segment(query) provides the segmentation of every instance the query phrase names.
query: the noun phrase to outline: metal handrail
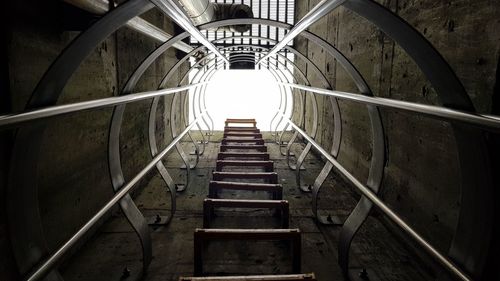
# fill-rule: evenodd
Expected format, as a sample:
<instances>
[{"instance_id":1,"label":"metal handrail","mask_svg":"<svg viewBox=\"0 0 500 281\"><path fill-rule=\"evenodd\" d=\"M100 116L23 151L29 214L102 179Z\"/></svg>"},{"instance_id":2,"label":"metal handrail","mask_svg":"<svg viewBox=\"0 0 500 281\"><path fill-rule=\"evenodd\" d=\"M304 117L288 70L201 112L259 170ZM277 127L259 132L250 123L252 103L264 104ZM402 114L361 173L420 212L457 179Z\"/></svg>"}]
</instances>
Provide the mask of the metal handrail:
<instances>
[{"instance_id":1,"label":"metal handrail","mask_svg":"<svg viewBox=\"0 0 500 281\"><path fill-rule=\"evenodd\" d=\"M308 142L323 156L344 176L366 197L397 225L419 244L421 246L434 258L461 280L466 281L472 281L472 279L463 271L455 265L452 261L442 254L410 226L375 194L370 188L366 186L358 180L348 171L331 155L317 143L305 132L297 125L287 117L283 116L286 122L288 122L295 130L301 134L304 139Z\"/></svg>"},{"instance_id":2,"label":"metal handrail","mask_svg":"<svg viewBox=\"0 0 500 281\"><path fill-rule=\"evenodd\" d=\"M184 91L208 83L206 82L199 83L183 86L152 91L141 92L122 96L98 99L87 101L67 104L48 107L24 112L16 114L4 115L0 116L0 130L20 124L56 116L93 109L96 109L130 103L155 97L162 96Z\"/></svg>"},{"instance_id":3,"label":"metal handrail","mask_svg":"<svg viewBox=\"0 0 500 281\"><path fill-rule=\"evenodd\" d=\"M160 42L164 42L172 38L172 36L154 25L138 16L128 21L125 25L130 28L144 35L159 41ZM108 0L64 0L64 2L68 3L74 6L89 12L96 14L102 15L108 12L110 4ZM172 46L178 49L187 53L191 51L194 48L184 42L178 42Z\"/></svg>"},{"instance_id":4,"label":"metal handrail","mask_svg":"<svg viewBox=\"0 0 500 281\"><path fill-rule=\"evenodd\" d=\"M80 239L117 203L127 194L131 191L131 190L150 170L154 168L159 161L166 156L169 151L179 142L200 119L202 115L204 115L208 112L205 110L201 115L192 122L164 149L159 153L135 176L118 191L108 202L69 239L61 246L35 270L24 280L31 281L39 280L44 277L64 255Z\"/></svg>"},{"instance_id":5,"label":"metal handrail","mask_svg":"<svg viewBox=\"0 0 500 281\"><path fill-rule=\"evenodd\" d=\"M152 4L153 3L163 12L167 15L186 31L197 40L224 61L230 63L225 56L201 33L199 29L195 27L191 20L187 16L184 12L179 3L175 1L159 0L152 0Z\"/></svg>"},{"instance_id":6,"label":"metal handrail","mask_svg":"<svg viewBox=\"0 0 500 281\"><path fill-rule=\"evenodd\" d=\"M323 0L310 10L302 19L298 21L288 33L281 39L279 43L272 48L267 55L261 58L258 62L258 64L262 63L266 59L270 57L282 49L291 41L303 31L307 29L311 25L336 8L343 4L347 0Z\"/></svg>"},{"instance_id":7,"label":"metal handrail","mask_svg":"<svg viewBox=\"0 0 500 281\"><path fill-rule=\"evenodd\" d=\"M500 130L500 116L474 114L449 108L437 106L416 103L398 100L378 97L373 97L352 93L337 91L290 83L280 83L280 84L294 88L303 90L319 94L331 96L356 102L384 107L393 108L416 113L422 114L440 119L446 120L457 121L467 123L491 130L496 131Z\"/></svg>"}]
</instances>

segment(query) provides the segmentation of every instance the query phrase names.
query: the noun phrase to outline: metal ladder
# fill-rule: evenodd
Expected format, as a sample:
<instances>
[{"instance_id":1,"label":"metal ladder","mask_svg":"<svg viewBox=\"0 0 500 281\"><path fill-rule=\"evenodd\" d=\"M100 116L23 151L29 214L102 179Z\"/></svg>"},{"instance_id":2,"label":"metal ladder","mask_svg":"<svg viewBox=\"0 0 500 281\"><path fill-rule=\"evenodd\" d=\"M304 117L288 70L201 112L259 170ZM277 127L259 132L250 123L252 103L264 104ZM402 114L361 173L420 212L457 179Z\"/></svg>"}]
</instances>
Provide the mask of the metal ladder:
<instances>
[{"instance_id":1,"label":"metal ladder","mask_svg":"<svg viewBox=\"0 0 500 281\"><path fill-rule=\"evenodd\" d=\"M203 206L203 228L197 228L194 233L194 277L182 277L178 280L306 280L316 280L314 273L301 274L301 231L296 228L289 228L289 202L283 199L282 185L278 181L278 176L274 169L274 163L271 161L262 135L256 125L255 119L226 119L224 133L216 163L216 168L213 172L212 179L209 184L208 198L204 199ZM237 240L243 241L268 240L290 241L292 253L292 268L293 274L277 275L216 276L212 277L203 277L203 252L207 243L214 240L222 241ZM243 229L211 228L215 208L248 208L275 209L275 215L279 215L281 224L279 228ZM221 190L269 192L271 198L267 200L245 199L221 199L219 195ZM242 172L226 171L227 167L255 167L262 168L263 172ZM262 179L265 183L244 182L251 179ZM231 124L243 124L252 126L228 126Z\"/></svg>"}]
</instances>

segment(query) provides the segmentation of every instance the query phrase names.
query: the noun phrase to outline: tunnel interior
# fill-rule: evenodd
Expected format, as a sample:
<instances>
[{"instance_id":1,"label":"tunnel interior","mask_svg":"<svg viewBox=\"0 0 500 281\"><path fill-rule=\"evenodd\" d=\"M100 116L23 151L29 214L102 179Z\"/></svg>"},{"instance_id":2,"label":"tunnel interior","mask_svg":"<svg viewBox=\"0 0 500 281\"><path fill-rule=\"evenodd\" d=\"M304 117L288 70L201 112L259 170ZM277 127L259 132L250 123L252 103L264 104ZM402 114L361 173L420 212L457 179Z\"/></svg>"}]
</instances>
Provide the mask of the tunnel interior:
<instances>
[{"instance_id":1,"label":"tunnel interior","mask_svg":"<svg viewBox=\"0 0 500 281\"><path fill-rule=\"evenodd\" d=\"M489 0L444 1L418 0L203 0L95 0L8 1L3 10L3 66L0 105L0 280L419 280L500 280L498 250L498 135L498 63L500 59L500 4Z\"/></svg>"}]
</instances>

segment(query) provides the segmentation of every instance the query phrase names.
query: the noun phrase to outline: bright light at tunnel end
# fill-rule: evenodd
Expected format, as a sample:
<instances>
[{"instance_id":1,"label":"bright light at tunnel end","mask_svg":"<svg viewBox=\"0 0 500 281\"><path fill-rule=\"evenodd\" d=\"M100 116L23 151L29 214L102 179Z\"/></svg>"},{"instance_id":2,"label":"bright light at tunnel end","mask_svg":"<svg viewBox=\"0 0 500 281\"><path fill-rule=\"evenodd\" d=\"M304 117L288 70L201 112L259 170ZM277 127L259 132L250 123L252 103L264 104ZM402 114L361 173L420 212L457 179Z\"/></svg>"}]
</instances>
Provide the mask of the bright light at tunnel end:
<instances>
[{"instance_id":1,"label":"bright light at tunnel end","mask_svg":"<svg viewBox=\"0 0 500 281\"><path fill-rule=\"evenodd\" d=\"M224 122L226 118L255 118L257 122L257 126L263 131L268 131L270 122L275 115L280 105L280 91L279 86L272 74L266 71L256 70L218 70L211 79L206 91L206 103L208 111L213 119L215 130L223 130L224 126ZM287 92L289 105L286 113L288 117L291 110L291 93ZM190 92L190 109L192 108L192 92ZM190 110L190 121L195 120L191 110ZM282 129L285 126L284 121L278 129ZM273 130L274 128L277 120L273 121Z\"/></svg>"}]
</instances>

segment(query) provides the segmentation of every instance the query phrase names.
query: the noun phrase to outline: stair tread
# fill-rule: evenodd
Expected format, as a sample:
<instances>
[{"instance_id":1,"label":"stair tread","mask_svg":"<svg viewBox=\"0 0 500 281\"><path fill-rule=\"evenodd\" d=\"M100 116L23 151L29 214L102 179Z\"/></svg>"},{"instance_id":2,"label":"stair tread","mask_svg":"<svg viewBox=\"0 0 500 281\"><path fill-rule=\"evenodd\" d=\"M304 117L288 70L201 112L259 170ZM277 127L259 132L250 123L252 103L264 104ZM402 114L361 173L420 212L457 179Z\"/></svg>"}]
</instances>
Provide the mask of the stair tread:
<instances>
[{"instance_id":1,"label":"stair tread","mask_svg":"<svg viewBox=\"0 0 500 281\"><path fill-rule=\"evenodd\" d=\"M294 274L272 275L258 275L236 276L218 276L196 277L180 277L179 281L186 281L191 280L195 281L199 280L200 281L204 280L211 281L218 281L216 280L225 281L268 281L281 280L286 281L303 280L307 280L316 281L315 273L306 273L304 274Z\"/></svg>"},{"instance_id":2,"label":"stair tread","mask_svg":"<svg viewBox=\"0 0 500 281\"><path fill-rule=\"evenodd\" d=\"M230 199L212 198L205 198L204 201L208 201L225 203L226 202L231 203L235 202L236 203L240 202L255 203L277 204L288 202L287 200L279 200L259 199Z\"/></svg>"},{"instance_id":3,"label":"stair tread","mask_svg":"<svg viewBox=\"0 0 500 281\"><path fill-rule=\"evenodd\" d=\"M222 185L231 186L252 186L271 187L282 186L281 184L263 183L257 183L239 182L221 181L212 181L214 180L210 181L210 184Z\"/></svg>"},{"instance_id":4,"label":"stair tread","mask_svg":"<svg viewBox=\"0 0 500 281\"><path fill-rule=\"evenodd\" d=\"M224 171L214 171L213 174L228 175L275 175L278 173L274 172L242 172Z\"/></svg>"},{"instance_id":5,"label":"stair tread","mask_svg":"<svg viewBox=\"0 0 500 281\"><path fill-rule=\"evenodd\" d=\"M265 145L261 144L229 144L231 145L222 144L221 146L231 147L235 146L233 147L248 147L246 148L251 147L266 147Z\"/></svg>"},{"instance_id":6,"label":"stair tread","mask_svg":"<svg viewBox=\"0 0 500 281\"><path fill-rule=\"evenodd\" d=\"M195 232L212 233L221 233L236 234L234 233L241 234L266 234L270 233L277 234L282 234L299 233L301 232L299 228L289 228L285 229L277 228L279 229L273 228L264 228L260 229L256 228L252 229L230 228L197 228L196 227Z\"/></svg>"},{"instance_id":7,"label":"stair tread","mask_svg":"<svg viewBox=\"0 0 500 281\"><path fill-rule=\"evenodd\" d=\"M228 163L261 163L272 163L275 161L269 160L216 160L217 162Z\"/></svg>"}]
</instances>

